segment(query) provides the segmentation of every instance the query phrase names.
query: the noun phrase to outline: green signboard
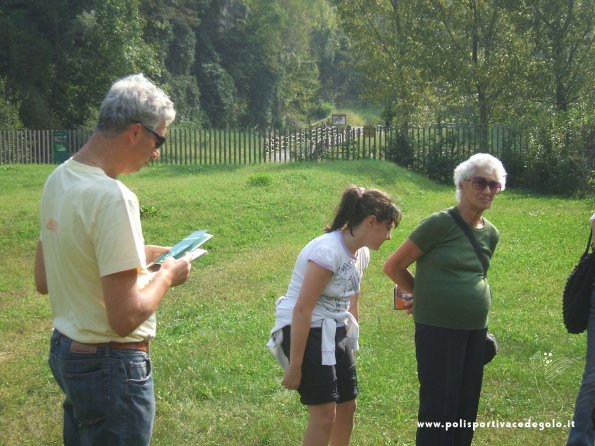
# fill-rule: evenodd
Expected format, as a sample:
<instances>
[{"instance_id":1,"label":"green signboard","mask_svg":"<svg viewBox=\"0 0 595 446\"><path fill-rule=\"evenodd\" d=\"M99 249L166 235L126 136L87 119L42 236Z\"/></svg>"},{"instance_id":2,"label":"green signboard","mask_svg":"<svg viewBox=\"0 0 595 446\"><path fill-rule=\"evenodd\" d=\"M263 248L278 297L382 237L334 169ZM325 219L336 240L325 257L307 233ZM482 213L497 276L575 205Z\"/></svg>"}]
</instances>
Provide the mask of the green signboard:
<instances>
[{"instance_id":1,"label":"green signboard","mask_svg":"<svg viewBox=\"0 0 595 446\"><path fill-rule=\"evenodd\" d=\"M69 159L70 158L69 143L68 132L65 130L52 130L53 151L52 149L53 162L56 164L60 164Z\"/></svg>"}]
</instances>

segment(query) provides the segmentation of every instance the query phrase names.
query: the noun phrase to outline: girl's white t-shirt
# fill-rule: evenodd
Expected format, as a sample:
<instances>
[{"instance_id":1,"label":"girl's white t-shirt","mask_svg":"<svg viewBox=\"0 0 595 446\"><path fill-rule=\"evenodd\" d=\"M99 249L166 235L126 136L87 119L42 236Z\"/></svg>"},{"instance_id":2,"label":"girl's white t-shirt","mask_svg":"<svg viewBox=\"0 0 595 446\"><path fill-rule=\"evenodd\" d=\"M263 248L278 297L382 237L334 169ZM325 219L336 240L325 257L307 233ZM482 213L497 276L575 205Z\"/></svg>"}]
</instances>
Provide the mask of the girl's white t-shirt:
<instances>
[{"instance_id":1,"label":"girl's white t-shirt","mask_svg":"<svg viewBox=\"0 0 595 446\"><path fill-rule=\"evenodd\" d=\"M333 276L324 289L322 294L316 305L330 312L338 312L347 311L350 298L354 295L359 293L361 279L370 259L369 250L366 246L358 250L355 256L347 249L341 231L337 230L320 236L311 241L303 248L296 261L287 292L285 297L290 300L297 300L303 283L307 267L310 261L332 272Z\"/></svg>"},{"instance_id":2,"label":"girl's white t-shirt","mask_svg":"<svg viewBox=\"0 0 595 446\"><path fill-rule=\"evenodd\" d=\"M350 299L360 292L360 285L363 274L369 263L370 259L369 249L365 247L360 248L354 256L347 248L340 230L328 233L324 234L311 241L303 248L296 261L286 295L279 298L276 304L276 314L275 325L272 330L268 346L283 368L287 368L288 361L281 349L281 343L283 339L282 328L291 324L292 314L303 284L308 262L312 262L332 272L332 276L315 305L312 314L311 327L322 327L322 364L327 365L335 365L334 344L336 326L347 325L347 332L348 344L353 351L357 351L359 330L357 322L349 310Z\"/></svg>"}]
</instances>

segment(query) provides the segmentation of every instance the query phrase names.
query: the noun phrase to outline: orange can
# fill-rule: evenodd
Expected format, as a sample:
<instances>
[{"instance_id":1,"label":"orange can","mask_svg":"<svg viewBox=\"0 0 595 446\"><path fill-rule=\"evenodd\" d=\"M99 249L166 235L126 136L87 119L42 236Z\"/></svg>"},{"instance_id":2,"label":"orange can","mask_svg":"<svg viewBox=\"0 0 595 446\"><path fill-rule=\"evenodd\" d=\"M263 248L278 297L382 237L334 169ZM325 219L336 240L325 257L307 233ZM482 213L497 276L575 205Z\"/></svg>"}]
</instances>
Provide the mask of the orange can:
<instances>
[{"instance_id":1,"label":"orange can","mask_svg":"<svg viewBox=\"0 0 595 446\"><path fill-rule=\"evenodd\" d=\"M394 308L397 310L402 310L410 307L410 303L413 299L413 294L405 292L397 285L395 285L394 290Z\"/></svg>"}]
</instances>

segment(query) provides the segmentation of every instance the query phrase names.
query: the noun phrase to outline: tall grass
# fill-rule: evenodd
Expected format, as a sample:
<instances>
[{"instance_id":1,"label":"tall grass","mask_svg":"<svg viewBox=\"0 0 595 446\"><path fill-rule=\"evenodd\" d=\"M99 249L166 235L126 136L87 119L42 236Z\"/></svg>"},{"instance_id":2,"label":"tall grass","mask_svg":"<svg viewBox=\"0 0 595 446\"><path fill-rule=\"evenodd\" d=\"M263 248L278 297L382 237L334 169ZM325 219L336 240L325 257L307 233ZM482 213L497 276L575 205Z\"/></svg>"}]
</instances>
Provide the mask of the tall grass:
<instances>
[{"instance_id":1,"label":"tall grass","mask_svg":"<svg viewBox=\"0 0 595 446\"><path fill-rule=\"evenodd\" d=\"M307 416L296 394L280 387L281 371L265 347L274 318L274 301L285 292L297 253L308 240L320 234L324 224L329 222L343 188L350 183L387 190L404 210L403 223L373 258L363 282L361 305L361 349L357 356L360 394L352 445L414 445L418 390L411 318L392 309L392 284L381 272L382 263L422 218L455 202L452 187L439 186L390 163L375 161L329 162L232 167L193 167L155 166L121 179L138 194L142 207L150 210L143 222L146 243L170 245L194 229L207 228L216 236L206 244L209 254L195 262L190 280L167 295L158 313L158 338L151 344L157 404L153 445L298 445ZM498 336L502 351L486 370L478 422L562 422L570 421L583 363L585 335L567 336L562 325L560 297L564 281L584 247L588 220L595 206L594 199L576 200L539 196L520 190L506 190L486 215L502 231L490 273L494 297L489 329ZM45 177L51 172L52 166L0 166L0 445L61 445L61 395L46 364L51 323L48 299L35 293L31 276L38 229L38 202ZM474 445L557 445L565 443L567 427L541 428L478 428Z\"/></svg>"}]
</instances>

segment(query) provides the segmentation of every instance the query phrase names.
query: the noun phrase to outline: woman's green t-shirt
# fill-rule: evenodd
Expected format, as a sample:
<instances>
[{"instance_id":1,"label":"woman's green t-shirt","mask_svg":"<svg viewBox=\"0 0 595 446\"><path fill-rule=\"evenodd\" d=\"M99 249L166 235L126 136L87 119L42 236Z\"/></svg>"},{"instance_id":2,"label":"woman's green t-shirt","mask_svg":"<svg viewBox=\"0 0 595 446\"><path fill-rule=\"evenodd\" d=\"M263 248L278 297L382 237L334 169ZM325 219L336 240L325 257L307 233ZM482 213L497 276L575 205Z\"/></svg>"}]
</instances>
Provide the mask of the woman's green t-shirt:
<instances>
[{"instance_id":1,"label":"woman's green t-shirt","mask_svg":"<svg viewBox=\"0 0 595 446\"><path fill-rule=\"evenodd\" d=\"M491 300L490 289L481 264L470 242L461 229L447 211L447 209L433 214L421 222L408 237L424 254L417 260L414 284L414 318L416 323L456 329L481 329L486 327ZM490 259L499 240L499 231L484 217L484 228L470 228L485 255Z\"/></svg>"}]
</instances>

